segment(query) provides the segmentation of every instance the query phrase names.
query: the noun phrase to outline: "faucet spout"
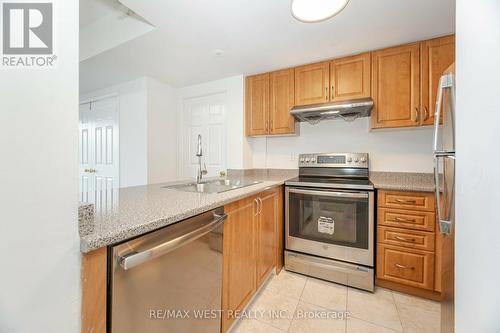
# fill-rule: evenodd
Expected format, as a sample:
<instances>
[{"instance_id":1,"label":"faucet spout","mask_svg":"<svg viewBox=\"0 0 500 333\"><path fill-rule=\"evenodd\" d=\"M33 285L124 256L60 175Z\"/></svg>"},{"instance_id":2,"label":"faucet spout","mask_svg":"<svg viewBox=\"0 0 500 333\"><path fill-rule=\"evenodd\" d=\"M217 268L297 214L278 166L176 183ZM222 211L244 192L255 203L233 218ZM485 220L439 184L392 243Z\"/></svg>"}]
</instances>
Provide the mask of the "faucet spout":
<instances>
[{"instance_id":1,"label":"faucet spout","mask_svg":"<svg viewBox=\"0 0 500 333\"><path fill-rule=\"evenodd\" d=\"M203 157L202 148L202 139L201 135L198 135L198 142L196 156L198 157L198 161L199 167L198 165L197 182L198 184L202 182L203 175L206 175L208 172L205 164L203 170L202 167L202 155Z\"/></svg>"}]
</instances>

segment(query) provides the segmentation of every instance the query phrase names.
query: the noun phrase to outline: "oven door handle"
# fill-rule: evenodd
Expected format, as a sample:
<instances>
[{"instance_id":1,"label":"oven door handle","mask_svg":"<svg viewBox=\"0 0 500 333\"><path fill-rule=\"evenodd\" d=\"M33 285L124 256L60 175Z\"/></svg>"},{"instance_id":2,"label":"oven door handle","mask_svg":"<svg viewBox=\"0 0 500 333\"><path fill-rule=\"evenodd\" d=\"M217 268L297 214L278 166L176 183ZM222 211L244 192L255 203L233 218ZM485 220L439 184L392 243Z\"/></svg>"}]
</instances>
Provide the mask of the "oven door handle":
<instances>
[{"instance_id":1,"label":"oven door handle","mask_svg":"<svg viewBox=\"0 0 500 333\"><path fill-rule=\"evenodd\" d=\"M287 188L290 193L304 194L309 195L314 195L330 197L356 198L367 199L370 195L366 192L346 192L326 191L308 190L293 188Z\"/></svg>"}]
</instances>

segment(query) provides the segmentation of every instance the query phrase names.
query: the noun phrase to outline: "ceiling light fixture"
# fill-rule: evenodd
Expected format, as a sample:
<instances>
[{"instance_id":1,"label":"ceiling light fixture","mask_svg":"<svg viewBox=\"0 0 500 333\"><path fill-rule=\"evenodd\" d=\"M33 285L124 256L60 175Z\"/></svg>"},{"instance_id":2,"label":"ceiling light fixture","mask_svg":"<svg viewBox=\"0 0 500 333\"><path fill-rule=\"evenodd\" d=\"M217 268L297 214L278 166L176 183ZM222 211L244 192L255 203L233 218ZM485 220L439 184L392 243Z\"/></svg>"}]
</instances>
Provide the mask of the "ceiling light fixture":
<instances>
[{"instance_id":1,"label":"ceiling light fixture","mask_svg":"<svg viewBox=\"0 0 500 333\"><path fill-rule=\"evenodd\" d=\"M291 11L293 16L299 21L307 23L311 23L323 21L329 19L333 17L339 13L346 7L350 0L291 0Z\"/></svg>"}]
</instances>

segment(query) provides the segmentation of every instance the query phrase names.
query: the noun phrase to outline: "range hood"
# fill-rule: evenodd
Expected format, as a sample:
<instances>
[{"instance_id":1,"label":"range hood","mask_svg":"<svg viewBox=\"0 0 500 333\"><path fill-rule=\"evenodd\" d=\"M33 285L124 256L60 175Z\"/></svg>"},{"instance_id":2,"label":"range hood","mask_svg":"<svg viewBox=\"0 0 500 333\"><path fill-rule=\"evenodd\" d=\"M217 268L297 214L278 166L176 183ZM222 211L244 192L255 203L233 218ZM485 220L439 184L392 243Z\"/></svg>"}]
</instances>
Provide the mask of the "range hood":
<instances>
[{"instance_id":1,"label":"range hood","mask_svg":"<svg viewBox=\"0 0 500 333\"><path fill-rule=\"evenodd\" d=\"M301 106L293 107L290 112L298 121L306 121L312 124L316 124L325 119L341 118L347 121L352 121L360 117L369 117L374 104L372 98L365 98L363 99L351 100L339 102L317 104L313 105Z\"/></svg>"}]
</instances>

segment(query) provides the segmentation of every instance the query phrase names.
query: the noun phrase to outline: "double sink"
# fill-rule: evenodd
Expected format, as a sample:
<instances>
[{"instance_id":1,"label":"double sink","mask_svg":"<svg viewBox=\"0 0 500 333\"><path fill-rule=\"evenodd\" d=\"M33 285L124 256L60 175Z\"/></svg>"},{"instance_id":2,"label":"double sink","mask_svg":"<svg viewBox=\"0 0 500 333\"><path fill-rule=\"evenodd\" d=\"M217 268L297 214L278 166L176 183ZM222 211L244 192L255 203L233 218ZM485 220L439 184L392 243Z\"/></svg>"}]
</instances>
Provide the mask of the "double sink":
<instances>
[{"instance_id":1,"label":"double sink","mask_svg":"<svg viewBox=\"0 0 500 333\"><path fill-rule=\"evenodd\" d=\"M194 182L190 183L163 186L162 188L170 190L175 190L187 192L208 193L220 193L253 185L261 183L257 181L249 181L235 180L225 179L219 180L210 180L199 183Z\"/></svg>"}]
</instances>

